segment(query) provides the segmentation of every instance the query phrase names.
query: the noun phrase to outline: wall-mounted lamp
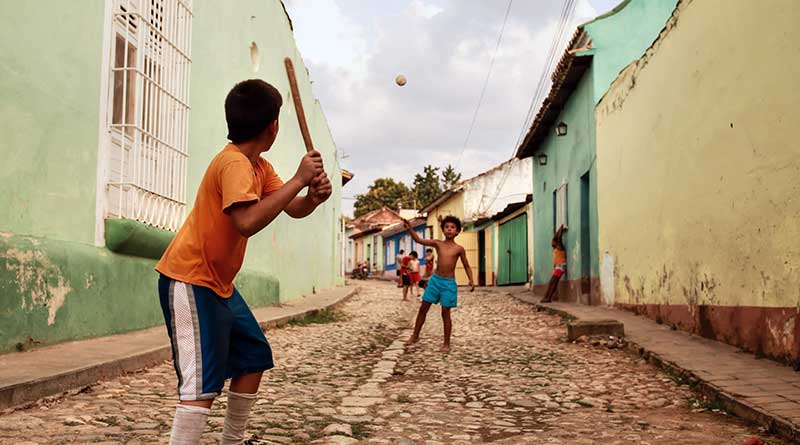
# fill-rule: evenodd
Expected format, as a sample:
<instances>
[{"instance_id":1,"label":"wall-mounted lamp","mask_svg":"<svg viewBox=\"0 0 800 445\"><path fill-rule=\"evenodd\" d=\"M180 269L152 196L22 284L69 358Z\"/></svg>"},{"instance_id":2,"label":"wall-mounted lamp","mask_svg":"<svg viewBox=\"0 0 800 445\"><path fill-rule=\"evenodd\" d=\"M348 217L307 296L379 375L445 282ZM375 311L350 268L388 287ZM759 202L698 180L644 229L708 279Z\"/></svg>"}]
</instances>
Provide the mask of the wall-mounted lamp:
<instances>
[{"instance_id":1,"label":"wall-mounted lamp","mask_svg":"<svg viewBox=\"0 0 800 445\"><path fill-rule=\"evenodd\" d=\"M563 136L567 134L568 125L563 121L556 125L556 135L559 136Z\"/></svg>"},{"instance_id":2,"label":"wall-mounted lamp","mask_svg":"<svg viewBox=\"0 0 800 445\"><path fill-rule=\"evenodd\" d=\"M547 158L548 158L546 154L541 154L539 155L538 156L538 161L540 166L543 166L547 165Z\"/></svg>"}]
</instances>

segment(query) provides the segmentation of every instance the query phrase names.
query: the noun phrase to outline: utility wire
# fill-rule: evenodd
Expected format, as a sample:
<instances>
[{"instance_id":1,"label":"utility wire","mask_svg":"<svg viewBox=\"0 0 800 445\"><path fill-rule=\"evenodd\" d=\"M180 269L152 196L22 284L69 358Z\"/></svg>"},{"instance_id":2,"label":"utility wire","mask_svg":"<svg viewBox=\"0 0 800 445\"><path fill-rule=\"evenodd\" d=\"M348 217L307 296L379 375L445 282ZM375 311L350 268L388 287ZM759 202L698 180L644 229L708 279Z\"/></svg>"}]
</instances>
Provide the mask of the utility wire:
<instances>
[{"instance_id":1,"label":"utility wire","mask_svg":"<svg viewBox=\"0 0 800 445\"><path fill-rule=\"evenodd\" d=\"M471 121L464 143L455 163L454 168L458 168L464 152L470 139L478 114L481 107L488 84L493 68L498 50L500 46L504 32L505 27L508 19L513 2L513 0L509 0L506 12L500 31L494 52L492 56L488 71L482 87L478 102Z\"/></svg>"},{"instance_id":2,"label":"utility wire","mask_svg":"<svg viewBox=\"0 0 800 445\"><path fill-rule=\"evenodd\" d=\"M513 158L527 127L529 122L533 117L534 110L537 109L536 105L542 102L547 91L546 85L548 79L558 60L557 56L561 48L564 44L564 38L565 32L571 28L576 2L575 0L566 0L563 5L557 26L549 49L542 70L520 133L514 147L514 151L511 156ZM506 182L511 169L508 167L504 173L496 192L494 196L489 203L485 206L484 211L488 211L498 198ZM486 196L482 196L479 205L479 212L483 205L483 201Z\"/></svg>"},{"instance_id":3,"label":"utility wire","mask_svg":"<svg viewBox=\"0 0 800 445\"><path fill-rule=\"evenodd\" d=\"M543 102L545 94L548 92L547 86L548 80L558 60L558 51L564 44L565 32L570 29L576 4L576 0L566 0L562 9L558 25L555 32L547 55L545 64L541 73L539 79L517 140L514 145L513 149L512 158L516 152L529 125L535 116L534 114L539 107Z\"/></svg>"}]
</instances>

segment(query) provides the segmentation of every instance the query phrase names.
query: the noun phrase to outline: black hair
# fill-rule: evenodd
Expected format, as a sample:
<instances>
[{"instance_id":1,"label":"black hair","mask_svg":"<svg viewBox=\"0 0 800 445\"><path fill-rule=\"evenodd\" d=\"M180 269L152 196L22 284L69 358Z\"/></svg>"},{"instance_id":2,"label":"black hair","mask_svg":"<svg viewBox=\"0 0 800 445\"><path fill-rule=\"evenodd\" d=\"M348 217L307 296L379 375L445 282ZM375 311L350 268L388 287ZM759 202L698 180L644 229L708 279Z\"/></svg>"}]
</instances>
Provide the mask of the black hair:
<instances>
[{"instance_id":1,"label":"black hair","mask_svg":"<svg viewBox=\"0 0 800 445\"><path fill-rule=\"evenodd\" d=\"M427 248L426 251L428 253L432 253L433 251L433 249L429 248Z\"/></svg>"},{"instance_id":2,"label":"black hair","mask_svg":"<svg viewBox=\"0 0 800 445\"><path fill-rule=\"evenodd\" d=\"M404 252L403 248L402 250L401 248L399 251L399 254L403 254Z\"/></svg>"},{"instance_id":3,"label":"black hair","mask_svg":"<svg viewBox=\"0 0 800 445\"><path fill-rule=\"evenodd\" d=\"M270 84L260 79L251 79L237 83L227 95L224 106L228 131L228 139L233 143L242 143L254 139L279 117L280 109L282 105L282 98L280 92Z\"/></svg>"},{"instance_id":4,"label":"black hair","mask_svg":"<svg viewBox=\"0 0 800 445\"><path fill-rule=\"evenodd\" d=\"M462 224L460 219L452 215L447 216L441 220L440 226L443 231L446 223L452 223L456 226L458 231L460 232L462 228Z\"/></svg>"},{"instance_id":5,"label":"black hair","mask_svg":"<svg viewBox=\"0 0 800 445\"><path fill-rule=\"evenodd\" d=\"M410 254L412 257L417 258L418 258L418 255L416 251L411 251Z\"/></svg>"}]
</instances>

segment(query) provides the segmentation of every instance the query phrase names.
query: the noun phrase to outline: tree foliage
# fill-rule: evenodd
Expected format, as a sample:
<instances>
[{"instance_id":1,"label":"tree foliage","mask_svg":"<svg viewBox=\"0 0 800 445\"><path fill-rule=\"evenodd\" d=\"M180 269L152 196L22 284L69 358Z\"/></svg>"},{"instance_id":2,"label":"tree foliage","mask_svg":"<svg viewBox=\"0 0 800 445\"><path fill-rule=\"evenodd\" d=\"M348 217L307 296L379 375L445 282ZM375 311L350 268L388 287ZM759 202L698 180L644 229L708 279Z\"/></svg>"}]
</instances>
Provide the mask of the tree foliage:
<instances>
[{"instance_id":1,"label":"tree foliage","mask_svg":"<svg viewBox=\"0 0 800 445\"><path fill-rule=\"evenodd\" d=\"M401 181L396 181L392 178L378 178L370 185L367 193L356 195L356 200L354 204L354 216L357 218L375 210L385 207L396 209L401 206L405 208L415 207L420 210L431 203L446 190L450 188L461 180L461 173L457 173L451 164L443 170L439 167L426 165L422 172L415 175L411 189Z\"/></svg>"},{"instance_id":2,"label":"tree foliage","mask_svg":"<svg viewBox=\"0 0 800 445\"><path fill-rule=\"evenodd\" d=\"M402 181L396 181L392 178L378 178L370 185L367 193L356 195L356 199L354 205L354 215L357 218L371 211L386 207L396 209L398 202L407 201L411 195L411 191Z\"/></svg>"},{"instance_id":3,"label":"tree foliage","mask_svg":"<svg viewBox=\"0 0 800 445\"><path fill-rule=\"evenodd\" d=\"M439 174L439 168L429 165L423 168L422 174L416 174L414 180L412 189L417 208L424 208L439 196L443 192Z\"/></svg>"},{"instance_id":4,"label":"tree foliage","mask_svg":"<svg viewBox=\"0 0 800 445\"><path fill-rule=\"evenodd\" d=\"M457 173L452 166L448 164L447 168L443 170L442 175L442 186L445 191L450 188L456 184L461 180L461 173Z\"/></svg>"}]
</instances>

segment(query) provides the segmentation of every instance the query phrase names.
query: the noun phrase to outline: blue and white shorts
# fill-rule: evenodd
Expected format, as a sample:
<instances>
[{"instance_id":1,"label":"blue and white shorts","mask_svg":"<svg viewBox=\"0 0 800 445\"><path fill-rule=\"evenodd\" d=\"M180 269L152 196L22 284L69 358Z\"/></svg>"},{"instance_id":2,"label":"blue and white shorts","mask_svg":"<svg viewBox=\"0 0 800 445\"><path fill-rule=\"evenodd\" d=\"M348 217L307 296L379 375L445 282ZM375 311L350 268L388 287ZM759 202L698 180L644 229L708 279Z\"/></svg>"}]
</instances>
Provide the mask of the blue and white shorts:
<instances>
[{"instance_id":1,"label":"blue and white shorts","mask_svg":"<svg viewBox=\"0 0 800 445\"><path fill-rule=\"evenodd\" d=\"M179 400L210 400L221 394L225 380L242 375L264 371L274 367L271 348L262 330L243 298L235 288L231 298L222 298L208 288L179 282L161 274L158 285L161 306L172 346L174 365L178 379Z\"/></svg>"}]
</instances>

